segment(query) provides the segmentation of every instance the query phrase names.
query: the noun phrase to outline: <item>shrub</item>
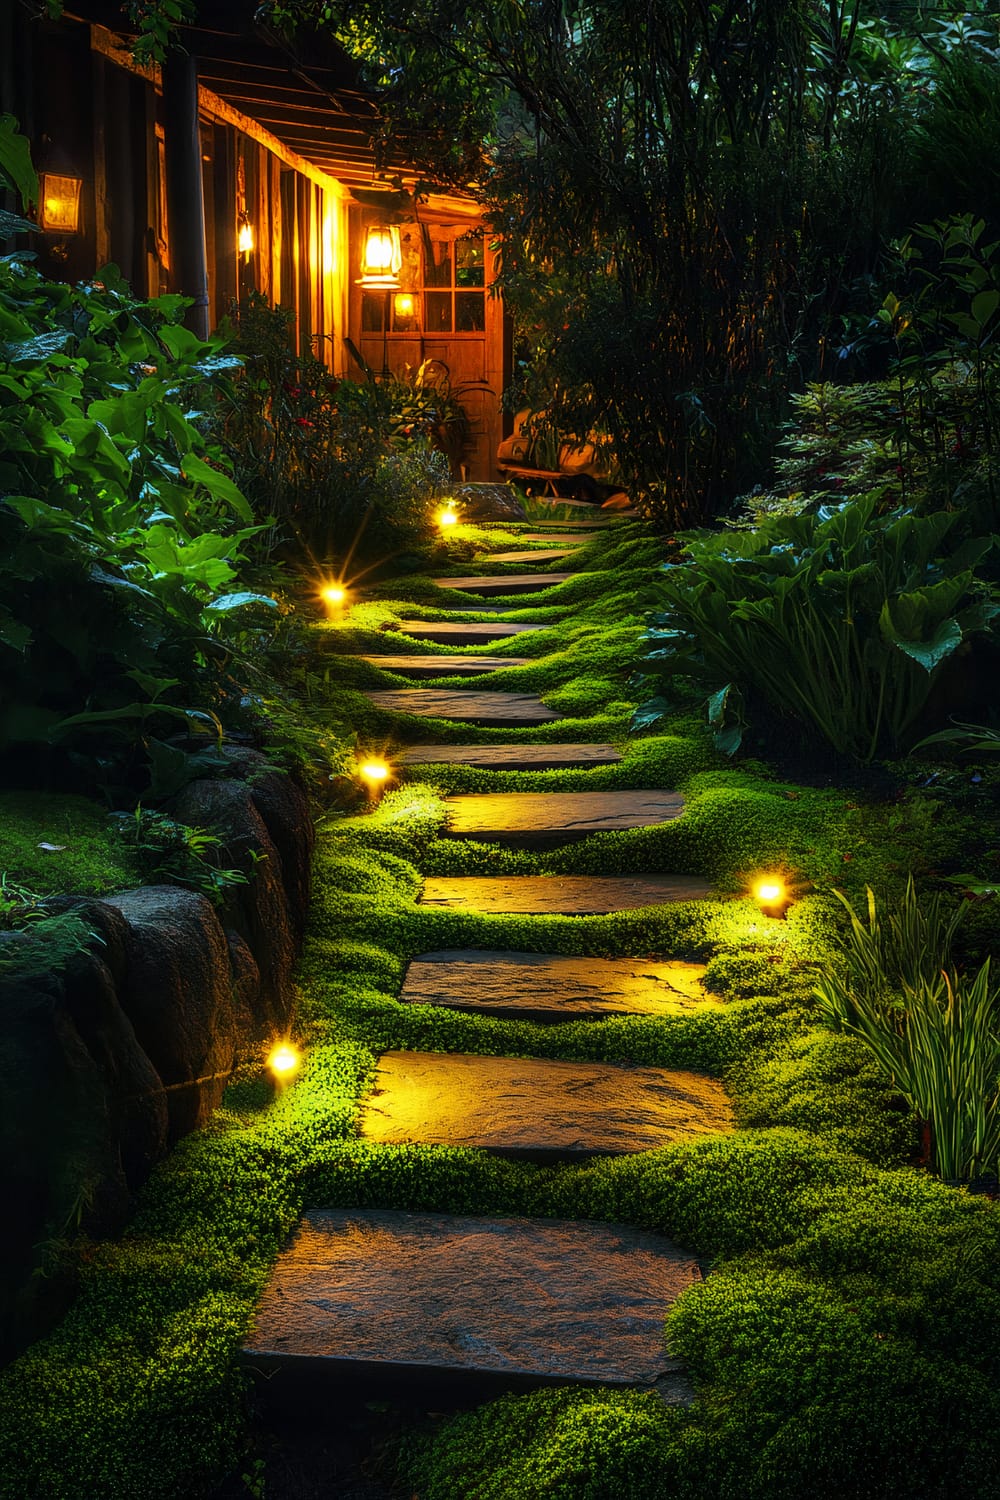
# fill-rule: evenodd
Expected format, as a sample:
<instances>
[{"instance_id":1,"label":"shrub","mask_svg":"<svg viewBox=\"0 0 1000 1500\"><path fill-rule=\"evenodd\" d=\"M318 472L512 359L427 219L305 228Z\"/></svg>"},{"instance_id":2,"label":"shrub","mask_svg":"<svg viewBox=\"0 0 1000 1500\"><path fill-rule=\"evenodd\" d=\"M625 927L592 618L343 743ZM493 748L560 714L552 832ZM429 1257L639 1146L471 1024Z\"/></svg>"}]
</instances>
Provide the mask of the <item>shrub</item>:
<instances>
[{"instance_id":1,"label":"shrub","mask_svg":"<svg viewBox=\"0 0 1000 1500\"><path fill-rule=\"evenodd\" d=\"M948 673L963 642L985 630L998 610L976 567L991 546L990 540L971 541L942 557L955 517L944 513L919 516L904 508L879 516L874 495L831 509L765 521L752 535L689 533L682 561L666 564L659 592L666 609L653 617L645 634L647 664L665 690L678 677L712 687L708 710L718 746L732 754L740 745L747 717L766 709L802 731L818 732L835 751L864 761L911 745L933 687ZM670 707L661 695L638 711L635 728L658 722Z\"/></svg>"}]
</instances>

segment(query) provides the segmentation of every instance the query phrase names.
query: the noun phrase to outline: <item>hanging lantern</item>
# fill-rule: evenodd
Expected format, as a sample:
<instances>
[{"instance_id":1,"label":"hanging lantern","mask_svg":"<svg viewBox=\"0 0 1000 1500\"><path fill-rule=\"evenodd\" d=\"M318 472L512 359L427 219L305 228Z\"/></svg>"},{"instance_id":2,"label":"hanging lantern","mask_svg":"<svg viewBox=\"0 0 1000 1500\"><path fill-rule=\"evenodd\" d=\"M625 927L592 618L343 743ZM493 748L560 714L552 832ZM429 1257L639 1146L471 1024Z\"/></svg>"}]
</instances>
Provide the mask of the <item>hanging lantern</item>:
<instances>
[{"instance_id":1,"label":"hanging lantern","mask_svg":"<svg viewBox=\"0 0 1000 1500\"><path fill-rule=\"evenodd\" d=\"M408 320L413 318L415 314L415 299L412 293L406 292L397 292L394 297L393 304L396 318L400 320Z\"/></svg>"},{"instance_id":2,"label":"hanging lantern","mask_svg":"<svg viewBox=\"0 0 1000 1500\"><path fill-rule=\"evenodd\" d=\"M398 286L398 279L402 264L400 233L398 226L381 223L370 226L366 233L361 265L360 285L370 288L392 290Z\"/></svg>"},{"instance_id":3,"label":"hanging lantern","mask_svg":"<svg viewBox=\"0 0 1000 1500\"><path fill-rule=\"evenodd\" d=\"M79 233L80 225L80 199L82 179L73 175L42 172L39 176L39 224L43 231L66 235Z\"/></svg>"}]
</instances>

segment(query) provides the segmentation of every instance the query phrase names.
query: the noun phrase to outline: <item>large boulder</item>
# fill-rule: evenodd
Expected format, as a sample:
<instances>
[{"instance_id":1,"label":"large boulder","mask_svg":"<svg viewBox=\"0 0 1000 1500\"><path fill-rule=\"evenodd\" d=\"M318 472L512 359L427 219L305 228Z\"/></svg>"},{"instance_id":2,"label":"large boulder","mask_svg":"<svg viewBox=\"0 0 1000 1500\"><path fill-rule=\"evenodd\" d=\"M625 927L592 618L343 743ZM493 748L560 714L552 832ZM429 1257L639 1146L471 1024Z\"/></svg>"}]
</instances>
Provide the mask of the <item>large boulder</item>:
<instances>
[{"instance_id":1,"label":"large boulder","mask_svg":"<svg viewBox=\"0 0 1000 1500\"><path fill-rule=\"evenodd\" d=\"M0 1354L32 1338L61 1313L72 1291L72 1278L57 1254L59 1240L82 1229L91 1234L115 1233L125 1221L130 1189L142 1181L167 1146L167 1105L162 1082L119 1003L112 969L103 950L80 951L45 973L31 952L31 934L1 933L0 942L0 1182L5 1208L0 1250ZM124 924L116 913L101 917L95 904L84 913L98 937L107 926L124 939ZM112 962L122 955L108 945Z\"/></svg>"},{"instance_id":2,"label":"large boulder","mask_svg":"<svg viewBox=\"0 0 1000 1500\"><path fill-rule=\"evenodd\" d=\"M507 520L522 521L527 519L526 513L512 487L506 483L477 483L464 484L454 487L451 492L463 520L503 521Z\"/></svg>"},{"instance_id":3,"label":"large boulder","mask_svg":"<svg viewBox=\"0 0 1000 1500\"><path fill-rule=\"evenodd\" d=\"M174 1139L205 1123L218 1104L228 1078L238 1058L240 1039L226 936L210 901L196 892L167 886L150 886L107 897L107 904L125 917L127 972L119 997L140 1042L166 1086L170 1137Z\"/></svg>"}]
</instances>

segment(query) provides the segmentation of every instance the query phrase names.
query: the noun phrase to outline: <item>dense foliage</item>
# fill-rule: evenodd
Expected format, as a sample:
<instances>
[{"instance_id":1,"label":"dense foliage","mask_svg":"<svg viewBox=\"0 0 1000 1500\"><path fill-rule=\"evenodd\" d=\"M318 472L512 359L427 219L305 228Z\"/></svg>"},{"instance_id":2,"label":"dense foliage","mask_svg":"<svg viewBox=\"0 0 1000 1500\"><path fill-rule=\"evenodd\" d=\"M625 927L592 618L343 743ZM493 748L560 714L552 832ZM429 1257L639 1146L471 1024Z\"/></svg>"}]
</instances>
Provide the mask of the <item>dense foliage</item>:
<instances>
[{"instance_id":1,"label":"dense foliage","mask_svg":"<svg viewBox=\"0 0 1000 1500\"><path fill-rule=\"evenodd\" d=\"M815 512L762 520L753 532L705 532L686 537L681 560L666 564L658 592L665 609L654 616L645 634L648 666L668 691L675 679L697 682L710 688L709 715L719 746L731 753L739 746L747 720L765 711L779 718L777 733L813 730L838 753L864 760L901 752L915 743L931 693L944 686L964 644L985 632L1000 609L977 569L992 546L988 537L949 546L956 515L942 512L920 516L902 508L879 516L873 495ZM636 719L639 724L654 722L671 704L663 695L645 706Z\"/></svg>"},{"instance_id":2,"label":"dense foliage","mask_svg":"<svg viewBox=\"0 0 1000 1500\"><path fill-rule=\"evenodd\" d=\"M178 322L186 304L177 297L138 302L110 269L99 280L73 287L42 278L27 256L14 255L0 265L0 637L7 691L0 709L0 755L9 775L30 780L68 774L85 785L145 786L151 756L175 734L218 742L224 717L245 691L232 672L235 655L249 652L277 609L273 597L245 589L237 571L244 547L257 531L248 503L234 483L202 416L214 382L236 363L215 337L203 343Z\"/></svg>"}]
</instances>

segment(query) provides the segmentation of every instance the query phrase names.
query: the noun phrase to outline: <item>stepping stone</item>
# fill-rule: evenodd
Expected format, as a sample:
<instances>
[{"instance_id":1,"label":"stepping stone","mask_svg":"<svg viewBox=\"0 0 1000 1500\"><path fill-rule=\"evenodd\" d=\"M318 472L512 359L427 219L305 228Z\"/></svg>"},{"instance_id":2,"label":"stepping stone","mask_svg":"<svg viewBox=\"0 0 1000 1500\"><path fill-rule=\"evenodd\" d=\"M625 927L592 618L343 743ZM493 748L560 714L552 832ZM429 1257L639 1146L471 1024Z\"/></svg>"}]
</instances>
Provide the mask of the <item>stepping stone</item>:
<instances>
[{"instance_id":1,"label":"stepping stone","mask_svg":"<svg viewBox=\"0 0 1000 1500\"><path fill-rule=\"evenodd\" d=\"M377 707L422 717L444 718L500 727L515 727L558 720L562 716L542 703L538 697L527 694L464 691L460 689L414 689L366 690L366 695Z\"/></svg>"},{"instance_id":2,"label":"stepping stone","mask_svg":"<svg viewBox=\"0 0 1000 1500\"><path fill-rule=\"evenodd\" d=\"M540 527L555 528L560 528L567 531L578 531L600 529L604 529L614 523L614 518L607 513L595 511L591 519L552 520L536 519L533 524ZM543 532L542 537L547 536L549 532Z\"/></svg>"},{"instance_id":3,"label":"stepping stone","mask_svg":"<svg viewBox=\"0 0 1000 1500\"><path fill-rule=\"evenodd\" d=\"M402 1003L436 1005L497 1018L547 1023L618 1016L671 1016L719 1004L706 995L701 983L704 965L676 960L606 959L508 951L452 949L418 955L408 966L400 996Z\"/></svg>"},{"instance_id":4,"label":"stepping stone","mask_svg":"<svg viewBox=\"0 0 1000 1500\"><path fill-rule=\"evenodd\" d=\"M480 745L457 745L417 744L409 747L395 757L399 763L407 765L436 764L459 764L499 770L535 770L617 764L622 757L612 744Z\"/></svg>"},{"instance_id":5,"label":"stepping stone","mask_svg":"<svg viewBox=\"0 0 1000 1500\"><path fill-rule=\"evenodd\" d=\"M425 1392L429 1378L450 1374L457 1379L521 1387L567 1382L657 1389L666 1400L691 1401L679 1364L665 1354L663 1320L679 1294L702 1277L694 1258L664 1237L628 1226L591 1222L478 1217L381 1210L311 1210L300 1222L291 1244L278 1259L243 1353L246 1362L268 1371L338 1372L354 1380L404 1376Z\"/></svg>"},{"instance_id":6,"label":"stepping stone","mask_svg":"<svg viewBox=\"0 0 1000 1500\"><path fill-rule=\"evenodd\" d=\"M402 620L392 627L393 634L398 631L412 638L445 645L475 645L508 638L543 628L535 624L516 624L501 622L473 622Z\"/></svg>"},{"instance_id":7,"label":"stepping stone","mask_svg":"<svg viewBox=\"0 0 1000 1500\"><path fill-rule=\"evenodd\" d=\"M673 902L712 899L712 887L701 878L692 876L587 877L589 876L554 876L464 877L428 877L418 899L420 905L444 909L515 914L547 914L592 915L645 908Z\"/></svg>"},{"instance_id":8,"label":"stepping stone","mask_svg":"<svg viewBox=\"0 0 1000 1500\"><path fill-rule=\"evenodd\" d=\"M527 658L486 656L476 657L463 656L459 657L439 655L408 655L390 656L366 655L358 658L384 670L413 676L436 677L459 674L476 675L511 667L530 665L532 661Z\"/></svg>"},{"instance_id":9,"label":"stepping stone","mask_svg":"<svg viewBox=\"0 0 1000 1500\"><path fill-rule=\"evenodd\" d=\"M536 847L579 840L597 832L660 825L681 816L685 803L680 793L636 790L553 793L497 793L448 796L445 803L448 818L446 836Z\"/></svg>"},{"instance_id":10,"label":"stepping stone","mask_svg":"<svg viewBox=\"0 0 1000 1500\"><path fill-rule=\"evenodd\" d=\"M457 590L481 594L518 594L539 592L557 584L584 575L572 573L560 573L538 574L530 574L499 576L476 576L456 578L436 578L431 580L438 588Z\"/></svg>"},{"instance_id":11,"label":"stepping stone","mask_svg":"<svg viewBox=\"0 0 1000 1500\"><path fill-rule=\"evenodd\" d=\"M492 563L544 562L553 561L569 556L578 549L579 544L575 539L571 539L575 545L566 549L555 548L549 549L540 549L480 554L483 560Z\"/></svg>"},{"instance_id":12,"label":"stepping stone","mask_svg":"<svg viewBox=\"0 0 1000 1500\"><path fill-rule=\"evenodd\" d=\"M476 1148L511 1157L548 1162L582 1160L598 1155L636 1153L733 1129L732 1111L723 1087L716 1079L687 1071L616 1064L395 1050L381 1055L370 1095L362 1106L359 1128L362 1139L386 1145L415 1144Z\"/></svg>"},{"instance_id":13,"label":"stepping stone","mask_svg":"<svg viewBox=\"0 0 1000 1500\"><path fill-rule=\"evenodd\" d=\"M590 541L596 539L596 533L589 535L582 531L563 535L552 532L540 531L534 532L522 533L518 540L531 541L548 541L556 545L567 544L572 544L574 548L581 546ZM492 560L497 560L494 553ZM576 523L566 523L567 525Z\"/></svg>"}]
</instances>

